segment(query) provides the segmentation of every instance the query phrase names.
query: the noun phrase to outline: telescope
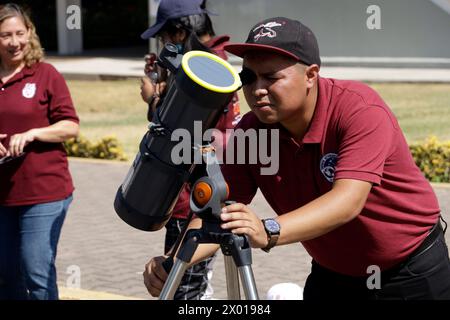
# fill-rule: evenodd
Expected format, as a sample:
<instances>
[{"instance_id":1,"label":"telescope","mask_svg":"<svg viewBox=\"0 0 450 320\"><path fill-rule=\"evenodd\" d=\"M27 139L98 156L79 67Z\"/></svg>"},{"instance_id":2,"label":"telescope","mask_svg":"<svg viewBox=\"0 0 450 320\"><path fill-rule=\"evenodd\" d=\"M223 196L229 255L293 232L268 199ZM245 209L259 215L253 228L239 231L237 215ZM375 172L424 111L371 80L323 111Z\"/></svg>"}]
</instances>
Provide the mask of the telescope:
<instances>
[{"instance_id":1,"label":"telescope","mask_svg":"<svg viewBox=\"0 0 450 320\"><path fill-rule=\"evenodd\" d=\"M142 139L136 157L123 182L118 189L114 203L114 208L119 217L129 225L142 231L156 231L161 229L168 221L180 193L192 176L196 165L194 161L180 164L172 159L172 150L180 142L171 140L171 134L177 129L185 129L194 137L194 124L199 121L202 123L202 136L205 131L215 127L225 108L230 102L234 94L241 86L239 75L229 63L217 56L204 51L191 51L183 55L179 54L177 48L172 44L167 44L162 50L158 58L159 65L169 70L172 75L172 79L163 102L157 109L148 130ZM196 149L193 143L192 153Z\"/></svg>"}]
</instances>

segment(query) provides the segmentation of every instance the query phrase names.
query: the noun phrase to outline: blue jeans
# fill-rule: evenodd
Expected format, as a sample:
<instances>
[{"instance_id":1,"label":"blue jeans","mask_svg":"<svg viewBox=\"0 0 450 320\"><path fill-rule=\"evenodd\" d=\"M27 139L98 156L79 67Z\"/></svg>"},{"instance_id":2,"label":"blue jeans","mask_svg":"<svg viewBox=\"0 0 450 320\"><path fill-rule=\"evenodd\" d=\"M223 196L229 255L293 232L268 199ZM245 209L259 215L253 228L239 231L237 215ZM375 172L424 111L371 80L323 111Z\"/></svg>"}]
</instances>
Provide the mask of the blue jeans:
<instances>
[{"instance_id":1,"label":"blue jeans","mask_svg":"<svg viewBox=\"0 0 450 320\"><path fill-rule=\"evenodd\" d=\"M23 206L0 206L0 300L10 299L19 300L58 300L55 261L60 232L69 206L72 200L72 195L63 200L39 204Z\"/></svg>"}]
</instances>

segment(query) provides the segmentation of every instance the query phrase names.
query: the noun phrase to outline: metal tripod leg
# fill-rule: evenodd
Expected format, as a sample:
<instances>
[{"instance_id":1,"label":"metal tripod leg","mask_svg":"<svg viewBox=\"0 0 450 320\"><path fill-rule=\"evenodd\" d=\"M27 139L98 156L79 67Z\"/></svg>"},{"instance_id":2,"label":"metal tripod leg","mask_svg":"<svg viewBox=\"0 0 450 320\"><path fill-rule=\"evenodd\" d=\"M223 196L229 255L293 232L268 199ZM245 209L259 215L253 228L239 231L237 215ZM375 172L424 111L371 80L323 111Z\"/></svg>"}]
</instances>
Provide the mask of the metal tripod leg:
<instances>
[{"instance_id":1,"label":"metal tripod leg","mask_svg":"<svg viewBox=\"0 0 450 320\"><path fill-rule=\"evenodd\" d=\"M259 300L258 295L252 270L250 266L244 266L237 268L231 256L224 256L225 270L227 285L228 300L240 300L241 298L238 273L239 270L239 275L243 284L244 294L247 300Z\"/></svg>"},{"instance_id":2,"label":"metal tripod leg","mask_svg":"<svg viewBox=\"0 0 450 320\"><path fill-rule=\"evenodd\" d=\"M252 260L250 247L246 236L230 234L224 234L221 243L221 248L225 258L225 266L226 270L228 295L229 299L240 299L239 282L237 274L239 272L243 287L245 296L247 300L257 300L259 299L253 273L251 266Z\"/></svg>"},{"instance_id":3,"label":"metal tripod leg","mask_svg":"<svg viewBox=\"0 0 450 320\"><path fill-rule=\"evenodd\" d=\"M228 295L228 299L237 300L241 298L240 293L238 273L239 273L243 286L245 296L247 300L257 300L259 299L252 269L251 268L251 250L246 237L229 233L213 233L200 229L198 230L191 230L187 233L180 250L177 255L177 260L171 269L167 280L160 295L160 300L167 300L172 299L191 260L199 243L219 243L225 258L225 267Z\"/></svg>"},{"instance_id":4,"label":"metal tripod leg","mask_svg":"<svg viewBox=\"0 0 450 320\"><path fill-rule=\"evenodd\" d=\"M258 294L251 266L243 266L238 268L241 279L243 284L244 292L245 295L247 300L259 300Z\"/></svg>"},{"instance_id":5,"label":"metal tripod leg","mask_svg":"<svg viewBox=\"0 0 450 320\"><path fill-rule=\"evenodd\" d=\"M163 265L167 271L170 270L168 277L162 290L160 296L159 295L160 300L173 300L176 291L179 286L183 276L188 267L191 260L198 246L199 234L200 230L190 230L186 235L185 239L177 255L177 259L172 267L171 265L173 261L170 261L168 265Z\"/></svg>"},{"instance_id":6,"label":"metal tripod leg","mask_svg":"<svg viewBox=\"0 0 450 320\"><path fill-rule=\"evenodd\" d=\"M167 279L166 283L163 288L160 295L160 300L173 300L176 291L181 281L184 274L188 267L188 263L180 260L177 260L174 264L171 270Z\"/></svg>"},{"instance_id":7,"label":"metal tripod leg","mask_svg":"<svg viewBox=\"0 0 450 320\"><path fill-rule=\"evenodd\" d=\"M224 256L225 273L227 284L227 289L228 299L231 300L239 300L241 299L239 283L238 271L236 266L233 260L232 256L228 256Z\"/></svg>"}]
</instances>

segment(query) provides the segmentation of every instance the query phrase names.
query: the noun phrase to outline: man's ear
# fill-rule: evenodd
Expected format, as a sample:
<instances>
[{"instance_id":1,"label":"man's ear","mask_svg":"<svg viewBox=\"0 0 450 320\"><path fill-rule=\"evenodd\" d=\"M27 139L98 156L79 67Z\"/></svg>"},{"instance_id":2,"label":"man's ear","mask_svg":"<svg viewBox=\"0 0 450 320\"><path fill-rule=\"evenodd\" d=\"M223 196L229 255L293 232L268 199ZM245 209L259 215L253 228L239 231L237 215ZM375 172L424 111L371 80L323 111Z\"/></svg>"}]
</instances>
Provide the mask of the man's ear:
<instances>
[{"instance_id":1,"label":"man's ear","mask_svg":"<svg viewBox=\"0 0 450 320\"><path fill-rule=\"evenodd\" d=\"M305 73L307 80L307 84L308 88L312 88L315 84L317 82L320 68L317 64L313 64L311 65L306 67L305 72Z\"/></svg>"}]
</instances>

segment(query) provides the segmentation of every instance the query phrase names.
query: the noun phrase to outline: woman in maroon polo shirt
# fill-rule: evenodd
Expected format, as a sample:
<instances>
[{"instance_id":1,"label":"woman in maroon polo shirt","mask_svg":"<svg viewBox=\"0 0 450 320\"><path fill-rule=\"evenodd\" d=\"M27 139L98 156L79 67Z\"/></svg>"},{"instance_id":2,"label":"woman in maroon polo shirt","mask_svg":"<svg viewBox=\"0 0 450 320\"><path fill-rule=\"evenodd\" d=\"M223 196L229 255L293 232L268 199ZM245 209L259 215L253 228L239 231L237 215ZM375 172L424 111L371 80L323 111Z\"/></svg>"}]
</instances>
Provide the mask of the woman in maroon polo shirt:
<instances>
[{"instance_id":1,"label":"woman in maroon polo shirt","mask_svg":"<svg viewBox=\"0 0 450 320\"><path fill-rule=\"evenodd\" d=\"M14 4L0 5L0 256L0 299L58 299L55 264L56 250L61 228L72 197L73 187L65 152L62 142L79 134L78 119L67 87L63 77L50 65L42 62L43 52L33 24L27 14L18 6Z\"/></svg>"}]
</instances>

